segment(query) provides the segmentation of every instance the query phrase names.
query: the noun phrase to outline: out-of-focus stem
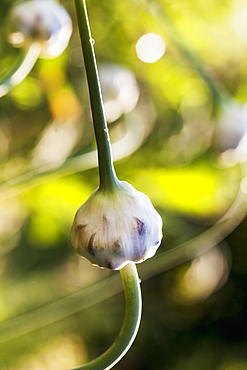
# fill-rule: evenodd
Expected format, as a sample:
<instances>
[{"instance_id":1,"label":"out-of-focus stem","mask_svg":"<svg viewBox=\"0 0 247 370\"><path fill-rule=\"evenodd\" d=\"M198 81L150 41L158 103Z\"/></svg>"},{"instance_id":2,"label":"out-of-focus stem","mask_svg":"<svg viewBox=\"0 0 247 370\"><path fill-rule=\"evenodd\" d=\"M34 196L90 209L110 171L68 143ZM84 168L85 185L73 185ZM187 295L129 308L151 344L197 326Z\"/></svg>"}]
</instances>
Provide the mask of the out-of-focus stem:
<instances>
[{"instance_id":1,"label":"out-of-focus stem","mask_svg":"<svg viewBox=\"0 0 247 370\"><path fill-rule=\"evenodd\" d=\"M17 64L12 71L10 71L8 75L1 81L0 82L0 97L2 97L8 93L11 89L19 84L25 79L32 69L38 58L40 54L41 48L39 44L36 43L32 43L24 52L24 57L20 59L20 60Z\"/></svg>"}]
</instances>

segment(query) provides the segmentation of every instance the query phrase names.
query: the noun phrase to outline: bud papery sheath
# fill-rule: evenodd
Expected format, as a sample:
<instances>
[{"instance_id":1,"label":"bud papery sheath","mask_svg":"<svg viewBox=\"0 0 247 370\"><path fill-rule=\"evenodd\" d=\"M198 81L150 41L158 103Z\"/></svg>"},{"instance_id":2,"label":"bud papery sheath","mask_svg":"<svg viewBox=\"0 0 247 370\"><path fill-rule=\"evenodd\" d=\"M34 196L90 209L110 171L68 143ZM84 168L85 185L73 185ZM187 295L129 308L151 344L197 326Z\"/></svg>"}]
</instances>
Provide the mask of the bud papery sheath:
<instances>
[{"instance_id":1,"label":"bud papery sheath","mask_svg":"<svg viewBox=\"0 0 247 370\"><path fill-rule=\"evenodd\" d=\"M118 181L117 186L110 190L98 188L79 209L76 214L72 227L70 238L72 246L78 254L87 259L95 265L105 268L116 270L123 268L129 262L139 263L154 255L161 242L162 236L162 219L154 208L148 196L137 190L127 182L122 181Z\"/></svg>"}]
</instances>

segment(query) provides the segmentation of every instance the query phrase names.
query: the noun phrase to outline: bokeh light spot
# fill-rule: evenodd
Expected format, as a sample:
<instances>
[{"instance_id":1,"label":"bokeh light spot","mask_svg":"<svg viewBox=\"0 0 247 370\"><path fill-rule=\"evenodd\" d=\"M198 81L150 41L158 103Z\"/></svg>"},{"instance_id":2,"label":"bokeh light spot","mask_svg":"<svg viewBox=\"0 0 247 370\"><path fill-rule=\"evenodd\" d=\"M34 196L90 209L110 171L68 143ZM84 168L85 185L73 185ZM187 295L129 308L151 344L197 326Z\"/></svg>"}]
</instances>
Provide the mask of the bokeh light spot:
<instances>
[{"instance_id":1,"label":"bokeh light spot","mask_svg":"<svg viewBox=\"0 0 247 370\"><path fill-rule=\"evenodd\" d=\"M138 41L136 45L136 52L139 59L146 63L153 63L157 61L164 55L166 48L166 46L162 38L158 35L152 33L148 33L148 34L143 35Z\"/></svg>"}]
</instances>

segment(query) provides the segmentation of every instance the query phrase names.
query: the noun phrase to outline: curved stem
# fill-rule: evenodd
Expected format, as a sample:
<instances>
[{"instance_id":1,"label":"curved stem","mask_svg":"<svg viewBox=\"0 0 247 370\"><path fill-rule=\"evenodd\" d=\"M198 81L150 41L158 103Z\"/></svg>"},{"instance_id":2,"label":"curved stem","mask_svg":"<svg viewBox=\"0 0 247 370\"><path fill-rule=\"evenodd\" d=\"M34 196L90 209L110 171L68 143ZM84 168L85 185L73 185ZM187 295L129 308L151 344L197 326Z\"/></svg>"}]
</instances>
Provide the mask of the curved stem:
<instances>
[{"instance_id":1,"label":"curved stem","mask_svg":"<svg viewBox=\"0 0 247 370\"><path fill-rule=\"evenodd\" d=\"M124 289L126 304L124 321L120 333L111 347L99 357L84 365L75 369L78 370L105 370L110 369L118 362L122 359L131 346L135 338L139 328L141 316L141 305L142 307L141 297L140 282L135 263L130 263L123 267L120 271Z\"/></svg>"},{"instance_id":2,"label":"curved stem","mask_svg":"<svg viewBox=\"0 0 247 370\"><path fill-rule=\"evenodd\" d=\"M8 93L11 89L22 82L30 72L37 60L40 54L41 47L38 44L34 43L30 45L30 46L26 51L24 55L24 58L21 58L20 60L11 72L1 81L0 82L0 97L2 97Z\"/></svg>"},{"instance_id":3,"label":"curved stem","mask_svg":"<svg viewBox=\"0 0 247 370\"><path fill-rule=\"evenodd\" d=\"M85 0L75 0L76 9L79 29L86 72L88 84L93 120L95 134L98 151L99 172L101 188L116 188L118 181L114 169L109 135L106 121L100 84L94 49L94 41L91 35Z\"/></svg>"}]
</instances>

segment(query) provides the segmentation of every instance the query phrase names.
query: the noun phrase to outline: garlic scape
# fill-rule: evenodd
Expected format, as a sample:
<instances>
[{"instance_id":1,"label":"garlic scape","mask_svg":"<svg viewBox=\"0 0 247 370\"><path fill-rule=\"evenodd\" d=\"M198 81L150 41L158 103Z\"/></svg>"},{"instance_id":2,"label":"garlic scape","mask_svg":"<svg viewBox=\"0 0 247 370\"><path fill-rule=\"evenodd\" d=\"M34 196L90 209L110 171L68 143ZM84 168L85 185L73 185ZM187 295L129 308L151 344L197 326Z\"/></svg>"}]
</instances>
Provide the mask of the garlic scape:
<instances>
[{"instance_id":1,"label":"garlic scape","mask_svg":"<svg viewBox=\"0 0 247 370\"><path fill-rule=\"evenodd\" d=\"M126 182L118 180L114 168L109 134L105 114L102 95L94 49L94 40L92 39L86 6L86 0L75 0L75 4L80 36L89 91L94 129L98 152L99 186L77 212L73 222L70 237L71 244L77 253L95 265L113 270L120 270L125 296L125 315L122 327L118 336L110 348L98 357L76 369L93 370L107 370L112 368L126 353L132 344L137 334L140 323L142 302L141 297L140 282L136 268L136 264L154 255L161 242L162 234L162 220L146 195L136 190L133 186Z\"/></svg>"},{"instance_id":2,"label":"garlic scape","mask_svg":"<svg viewBox=\"0 0 247 370\"><path fill-rule=\"evenodd\" d=\"M162 233L162 222L160 217L153 207L148 197L135 189L127 182L119 181L115 172L108 129L105 114L97 66L87 12L85 0L75 0L84 61L88 83L94 129L98 152L99 174L100 183L99 187L79 209L76 214L72 227L70 239L73 247L79 254L100 267L118 270L130 262L138 263L154 255L161 241Z\"/></svg>"},{"instance_id":3,"label":"garlic scape","mask_svg":"<svg viewBox=\"0 0 247 370\"><path fill-rule=\"evenodd\" d=\"M123 268L129 262L139 263L153 256L160 244L162 236L162 222L161 218L154 208L148 196L137 190L127 182L121 181L117 181L118 187L108 191L99 187L79 209L76 214L72 227L70 240L72 245L76 252L90 261L95 265L105 268L116 270Z\"/></svg>"}]
</instances>

